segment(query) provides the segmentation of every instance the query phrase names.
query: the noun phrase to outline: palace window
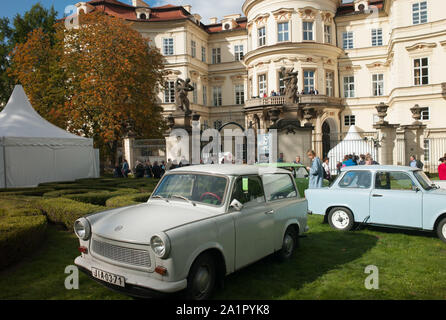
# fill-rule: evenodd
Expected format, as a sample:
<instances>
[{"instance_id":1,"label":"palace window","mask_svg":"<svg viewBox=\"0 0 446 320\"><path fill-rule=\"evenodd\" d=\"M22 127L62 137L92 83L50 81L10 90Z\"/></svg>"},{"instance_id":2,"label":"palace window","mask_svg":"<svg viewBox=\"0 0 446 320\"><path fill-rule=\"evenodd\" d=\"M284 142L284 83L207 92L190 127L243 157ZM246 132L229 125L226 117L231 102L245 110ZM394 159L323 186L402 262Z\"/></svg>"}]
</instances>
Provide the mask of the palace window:
<instances>
[{"instance_id":1,"label":"palace window","mask_svg":"<svg viewBox=\"0 0 446 320\"><path fill-rule=\"evenodd\" d=\"M427 15L427 1L421 1L423 2L414 3L412 4L413 22L414 25L418 24L427 23L428 20Z\"/></svg>"},{"instance_id":2,"label":"palace window","mask_svg":"<svg viewBox=\"0 0 446 320\"><path fill-rule=\"evenodd\" d=\"M355 97L355 81L354 76L348 76L344 77L344 97L347 98L351 98Z\"/></svg>"},{"instance_id":3,"label":"palace window","mask_svg":"<svg viewBox=\"0 0 446 320\"><path fill-rule=\"evenodd\" d=\"M309 22L305 21L303 23L303 40L306 41L312 41L313 39L313 22Z\"/></svg>"},{"instance_id":4,"label":"palace window","mask_svg":"<svg viewBox=\"0 0 446 320\"><path fill-rule=\"evenodd\" d=\"M372 46L382 46L383 44L382 29L380 28L378 29L372 29L371 33L372 41Z\"/></svg>"},{"instance_id":5,"label":"palace window","mask_svg":"<svg viewBox=\"0 0 446 320\"><path fill-rule=\"evenodd\" d=\"M220 87L213 87L213 106L222 106L222 88Z\"/></svg>"},{"instance_id":6,"label":"palace window","mask_svg":"<svg viewBox=\"0 0 446 320\"><path fill-rule=\"evenodd\" d=\"M267 96L267 87L266 78L266 74L261 74L263 75L259 75L258 80L259 97L263 98L266 94Z\"/></svg>"},{"instance_id":7,"label":"palace window","mask_svg":"<svg viewBox=\"0 0 446 320\"><path fill-rule=\"evenodd\" d=\"M164 96L164 103L174 103L175 101L175 82L173 81L167 81L166 83L165 81Z\"/></svg>"},{"instance_id":8,"label":"palace window","mask_svg":"<svg viewBox=\"0 0 446 320\"><path fill-rule=\"evenodd\" d=\"M244 49L243 45L235 45L234 49L235 55L235 61L242 61L244 56Z\"/></svg>"},{"instance_id":9,"label":"palace window","mask_svg":"<svg viewBox=\"0 0 446 320\"><path fill-rule=\"evenodd\" d=\"M262 46L266 45L266 27L260 27L262 28L258 29L258 43L259 47Z\"/></svg>"},{"instance_id":10,"label":"palace window","mask_svg":"<svg viewBox=\"0 0 446 320\"><path fill-rule=\"evenodd\" d=\"M192 83L193 89L194 87L193 96L193 102L194 104L198 104L198 90L197 92L198 88L197 85L194 81L194 83Z\"/></svg>"},{"instance_id":11,"label":"palace window","mask_svg":"<svg viewBox=\"0 0 446 320\"><path fill-rule=\"evenodd\" d=\"M191 54L192 58L195 58L196 56L196 42L192 40L191 43Z\"/></svg>"},{"instance_id":12,"label":"palace window","mask_svg":"<svg viewBox=\"0 0 446 320\"><path fill-rule=\"evenodd\" d=\"M202 89L202 95L203 105L206 106L207 104L207 86L204 86L203 84Z\"/></svg>"},{"instance_id":13,"label":"palace window","mask_svg":"<svg viewBox=\"0 0 446 320\"><path fill-rule=\"evenodd\" d=\"M289 22L281 22L283 23L278 23L278 42L290 41L289 40Z\"/></svg>"},{"instance_id":14,"label":"palace window","mask_svg":"<svg viewBox=\"0 0 446 320\"><path fill-rule=\"evenodd\" d=\"M429 107L426 107L421 109L421 119L422 121L426 121L430 120L430 112Z\"/></svg>"},{"instance_id":15,"label":"palace window","mask_svg":"<svg viewBox=\"0 0 446 320\"><path fill-rule=\"evenodd\" d=\"M285 83L283 79L284 75L281 71L278 72L279 86L279 91L280 95L283 95L285 92Z\"/></svg>"},{"instance_id":16,"label":"palace window","mask_svg":"<svg viewBox=\"0 0 446 320\"><path fill-rule=\"evenodd\" d=\"M344 125L347 126L351 126L356 124L356 122L355 115L345 115L344 118Z\"/></svg>"},{"instance_id":17,"label":"palace window","mask_svg":"<svg viewBox=\"0 0 446 320\"><path fill-rule=\"evenodd\" d=\"M376 96L383 96L384 94L384 75L382 74L373 74L372 77L373 95Z\"/></svg>"},{"instance_id":18,"label":"palace window","mask_svg":"<svg viewBox=\"0 0 446 320\"><path fill-rule=\"evenodd\" d=\"M414 85L424 85L429 84L429 71L428 58L416 58L418 59L414 59Z\"/></svg>"},{"instance_id":19,"label":"palace window","mask_svg":"<svg viewBox=\"0 0 446 320\"><path fill-rule=\"evenodd\" d=\"M163 41L163 54L166 55L173 55L174 53L174 39L172 38L164 38Z\"/></svg>"},{"instance_id":20,"label":"palace window","mask_svg":"<svg viewBox=\"0 0 446 320\"><path fill-rule=\"evenodd\" d=\"M353 49L354 45L353 42L353 32L343 32L343 49Z\"/></svg>"},{"instance_id":21,"label":"palace window","mask_svg":"<svg viewBox=\"0 0 446 320\"><path fill-rule=\"evenodd\" d=\"M304 71L304 92L307 94L314 90L316 88L314 87L315 81L315 72L312 70L308 70Z\"/></svg>"},{"instance_id":22,"label":"palace window","mask_svg":"<svg viewBox=\"0 0 446 320\"><path fill-rule=\"evenodd\" d=\"M238 84L240 85L235 85L235 101L236 105L243 105L244 103L245 96L244 91L244 85L242 84Z\"/></svg>"},{"instance_id":23,"label":"palace window","mask_svg":"<svg viewBox=\"0 0 446 320\"><path fill-rule=\"evenodd\" d=\"M329 43L330 44L332 42L331 38L332 40L331 31L331 26L327 25L324 25L324 39L325 43Z\"/></svg>"},{"instance_id":24,"label":"palace window","mask_svg":"<svg viewBox=\"0 0 446 320\"><path fill-rule=\"evenodd\" d=\"M213 64L217 64L221 63L221 48L213 48L212 51L212 62Z\"/></svg>"},{"instance_id":25,"label":"palace window","mask_svg":"<svg viewBox=\"0 0 446 320\"><path fill-rule=\"evenodd\" d=\"M326 72L326 95L330 97L333 97L334 95L334 73L330 71L331 72Z\"/></svg>"},{"instance_id":26,"label":"palace window","mask_svg":"<svg viewBox=\"0 0 446 320\"><path fill-rule=\"evenodd\" d=\"M206 62L206 48L202 46L201 49L201 60L202 62Z\"/></svg>"}]
</instances>

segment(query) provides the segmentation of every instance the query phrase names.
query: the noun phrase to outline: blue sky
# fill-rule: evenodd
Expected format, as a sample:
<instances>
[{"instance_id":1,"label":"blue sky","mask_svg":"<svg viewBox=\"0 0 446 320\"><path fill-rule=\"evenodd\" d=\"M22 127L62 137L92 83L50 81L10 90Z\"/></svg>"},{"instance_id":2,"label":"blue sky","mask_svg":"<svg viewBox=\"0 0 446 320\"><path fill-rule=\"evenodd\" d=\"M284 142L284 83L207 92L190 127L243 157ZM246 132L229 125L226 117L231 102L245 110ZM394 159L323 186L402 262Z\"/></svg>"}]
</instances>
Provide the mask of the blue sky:
<instances>
[{"instance_id":1,"label":"blue sky","mask_svg":"<svg viewBox=\"0 0 446 320\"><path fill-rule=\"evenodd\" d=\"M224 15L236 13L241 13L241 7L244 0L226 0L222 1L212 0L146 0L147 4L154 6L163 5L168 3L176 5L192 5L192 13L199 13L204 19L205 24L211 16L212 17L222 18ZM15 0L11 1L1 0L1 4L0 17L5 17L13 18L18 13L22 14L31 8L33 4L39 2L39 0ZM63 17L63 13L66 6L73 5L82 0L40 0L42 5L47 8L51 7L52 4L58 12L60 17ZM126 3L131 3L131 0L119 0ZM343 2L351 2L351 0L346 0Z\"/></svg>"}]
</instances>

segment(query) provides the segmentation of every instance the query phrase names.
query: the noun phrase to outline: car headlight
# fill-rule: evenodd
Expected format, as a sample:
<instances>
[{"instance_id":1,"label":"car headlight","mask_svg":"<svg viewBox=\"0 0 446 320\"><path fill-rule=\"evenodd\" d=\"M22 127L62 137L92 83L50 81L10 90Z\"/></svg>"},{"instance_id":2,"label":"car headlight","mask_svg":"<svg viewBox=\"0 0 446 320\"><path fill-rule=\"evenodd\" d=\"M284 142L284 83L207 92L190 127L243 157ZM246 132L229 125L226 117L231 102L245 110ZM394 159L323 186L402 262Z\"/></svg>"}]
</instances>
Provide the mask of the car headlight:
<instances>
[{"instance_id":1,"label":"car headlight","mask_svg":"<svg viewBox=\"0 0 446 320\"><path fill-rule=\"evenodd\" d=\"M165 235L159 234L161 235L156 235L151 238L150 243L151 247L153 251L158 257L163 259L167 258L170 252L170 243L169 238Z\"/></svg>"},{"instance_id":2,"label":"car headlight","mask_svg":"<svg viewBox=\"0 0 446 320\"><path fill-rule=\"evenodd\" d=\"M84 218L80 218L75 222L74 227L75 234L82 240L87 240L90 238L91 234L91 226L88 220Z\"/></svg>"}]
</instances>

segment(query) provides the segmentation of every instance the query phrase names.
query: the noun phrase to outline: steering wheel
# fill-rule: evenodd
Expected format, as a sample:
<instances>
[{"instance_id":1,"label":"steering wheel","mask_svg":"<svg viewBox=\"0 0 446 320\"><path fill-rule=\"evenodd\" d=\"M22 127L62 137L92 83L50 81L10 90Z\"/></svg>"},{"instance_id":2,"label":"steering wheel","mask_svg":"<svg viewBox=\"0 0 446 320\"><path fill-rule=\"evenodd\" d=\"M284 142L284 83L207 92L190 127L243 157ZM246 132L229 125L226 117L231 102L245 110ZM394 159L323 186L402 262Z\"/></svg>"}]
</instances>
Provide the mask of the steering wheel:
<instances>
[{"instance_id":1,"label":"steering wheel","mask_svg":"<svg viewBox=\"0 0 446 320\"><path fill-rule=\"evenodd\" d=\"M204 197L209 196L211 196L215 198L220 202L221 202L221 196L220 198L217 194L210 192L207 192L203 193L200 197L200 201L202 201Z\"/></svg>"}]
</instances>

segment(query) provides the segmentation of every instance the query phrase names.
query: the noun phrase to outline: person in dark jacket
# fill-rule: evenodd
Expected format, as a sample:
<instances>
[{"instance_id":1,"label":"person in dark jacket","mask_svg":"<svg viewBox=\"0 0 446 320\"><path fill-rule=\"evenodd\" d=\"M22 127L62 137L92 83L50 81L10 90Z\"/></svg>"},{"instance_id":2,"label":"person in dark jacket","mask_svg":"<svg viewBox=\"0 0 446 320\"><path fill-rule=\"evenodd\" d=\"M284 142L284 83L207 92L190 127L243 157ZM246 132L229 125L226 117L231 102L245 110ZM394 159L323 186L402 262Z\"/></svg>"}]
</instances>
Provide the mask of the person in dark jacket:
<instances>
[{"instance_id":1,"label":"person in dark jacket","mask_svg":"<svg viewBox=\"0 0 446 320\"><path fill-rule=\"evenodd\" d=\"M115 164L114 174L114 178L123 178L122 169L121 170L122 166L118 163Z\"/></svg>"},{"instance_id":2,"label":"person in dark jacket","mask_svg":"<svg viewBox=\"0 0 446 320\"><path fill-rule=\"evenodd\" d=\"M161 177L161 167L159 165L157 161L155 161L152 168L153 176L156 179L160 179Z\"/></svg>"},{"instance_id":3,"label":"person in dark jacket","mask_svg":"<svg viewBox=\"0 0 446 320\"><path fill-rule=\"evenodd\" d=\"M135 177L138 178L142 178L144 177L145 169L143 164L139 161L137 161L135 169Z\"/></svg>"}]
</instances>

